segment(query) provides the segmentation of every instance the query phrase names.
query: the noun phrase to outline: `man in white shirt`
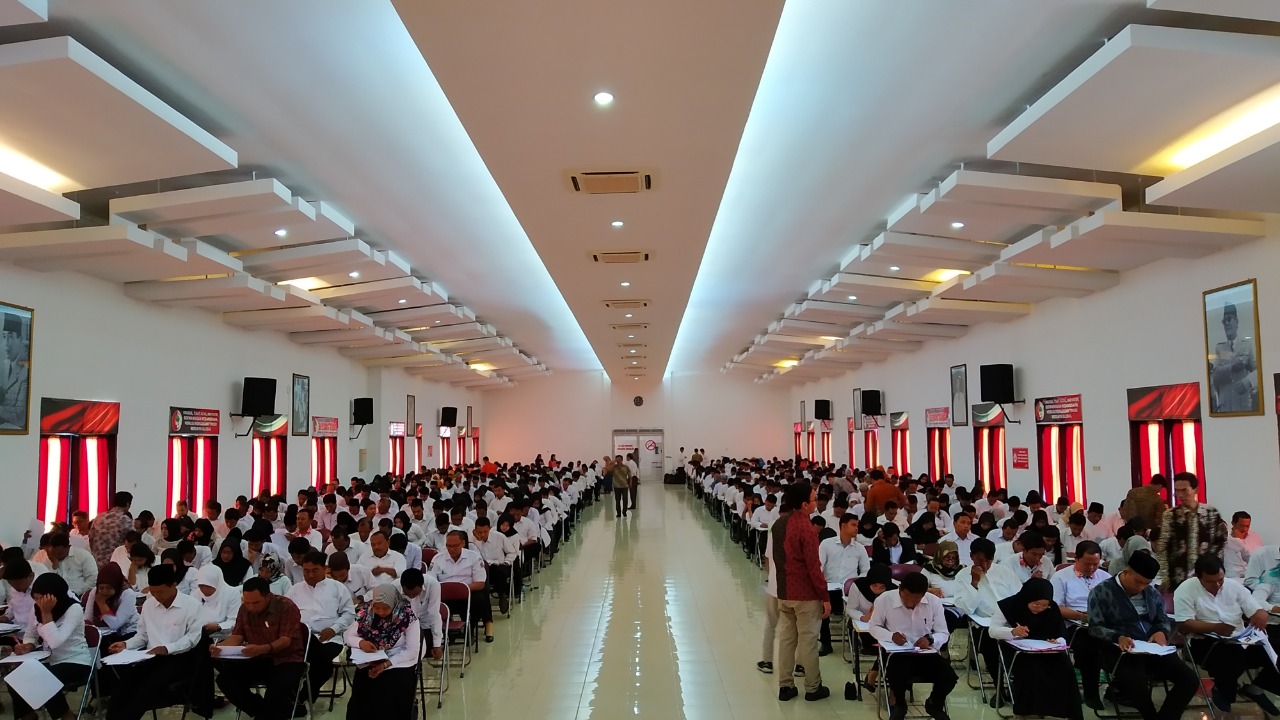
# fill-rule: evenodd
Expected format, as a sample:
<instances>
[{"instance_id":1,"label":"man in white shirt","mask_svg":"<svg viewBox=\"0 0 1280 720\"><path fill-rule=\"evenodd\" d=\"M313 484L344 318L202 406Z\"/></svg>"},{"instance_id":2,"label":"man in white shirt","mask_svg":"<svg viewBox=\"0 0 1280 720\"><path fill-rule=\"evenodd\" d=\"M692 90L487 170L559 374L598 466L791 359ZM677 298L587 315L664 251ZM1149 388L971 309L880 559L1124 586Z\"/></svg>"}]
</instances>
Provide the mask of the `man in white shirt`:
<instances>
[{"instance_id":1,"label":"man in white shirt","mask_svg":"<svg viewBox=\"0 0 1280 720\"><path fill-rule=\"evenodd\" d=\"M310 511L303 509L298 509L296 516L296 528L293 534L293 539L304 539L311 545L314 550L322 550L324 545L324 540L321 532L313 527Z\"/></svg>"},{"instance_id":2,"label":"man in white shirt","mask_svg":"<svg viewBox=\"0 0 1280 720\"><path fill-rule=\"evenodd\" d=\"M330 537L330 543L326 555L331 557L335 554L344 554L352 564L358 561L368 552L368 547L357 540L353 539L343 527L339 526L335 528Z\"/></svg>"},{"instance_id":3,"label":"man in white shirt","mask_svg":"<svg viewBox=\"0 0 1280 720\"><path fill-rule=\"evenodd\" d=\"M909 519L906 512L900 509L895 501L887 501L884 506L884 515L877 519L877 524L882 526L886 523L893 523L899 527L900 531L905 531L909 526Z\"/></svg>"},{"instance_id":4,"label":"man in white shirt","mask_svg":"<svg viewBox=\"0 0 1280 720\"><path fill-rule=\"evenodd\" d=\"M1077 512L1068 517L1067 523L1067 530L1062 534L1061 539L1065 559L1074 559L1077 546L1080 542L1092 540L1086 529L1087 520L1083 513Z\"/></svg>"},{"instance_id":5,"label":"man in white shirt","mask_svg":"<svg viewBox=\"0 0 1280 720\"><path fill-rule=\"evenodd\" d=\"M48 547L35 555L32 561L47 566L53 572L64 579L72 593L79 597L95 586L98 570L96 561L90 552L79 548L71 547L69 537L65 534L57 533L50 536Z\"/></svg>"},{"instance_id":6,"label":"man in white shirt","mask_svg":"<svg viewBox=\"0 0 1280 720\"><path fill-rule=\"evenodd\" d=\"M432 562L429 572L442 584L451 582L464 584L470 591L471 617L468 622L483 622L486 642L493 642L493 630L492 611L487 583L487 575L483 561L476 551L465 548L466 536L461 531L450 532L447 539L446 552L438 554ZM466 610L466 601L456 600L444 600L452 613L464 617Z\"/></svg>"},{"instance_id":7,"label":"man in white shirt","mask_svg":"<svg viewBox=\"0 0 1280 720\"><path fill-rule=\"evenodd\" d=\"M91 524L88 512L80 510L73 513L72 518L72 528L69 534L70 543L72 547L80 548L87 551L91 551L89 543L89 531Z\"/></svg>"},{"instance_id":8,"label":"man in white shirt","mask_svg":"<svg viewBox=\"0 0 1280 720\"><path fill-rule=\"evenodd\" d=\"M993 572L995 549L994 543L984 538L975 538L970 546L970 560L968 577L960 576L963 582L958 583L954 600L957 609L972 618L990 619L998 608L998 602L1017 593L1023 585L1010 573ZM1000 661L998 653L999 646L982 627L977 636L978 646L986 670L995 680L999 675Z\"/></svg>"},{"instance_id":9,"label":"man in white shirt","mask_svg":"<svg viewBox=\"0 0 1280 720\"><path fill-rule=\"evenodd\" d=\"M337 497L332 492L324 496L322 500L322 507L318 510L315 518L316 522L317 528L327 535L336 527L338 516Z\"/></svg>"},{"instance_id":10,"label":"man in white shirt","mask_svg":"<svg viewBox=\"0 0 1280 720\"><path fill-rule=\"evenodd\" d=\"M1000 500L1000 495L1001 491L997 489L990 489L984 498L978 499L974 504L975 511L980 514L991 511L997 520L1001 520L1007 514L1005 505Z\"/></svg>"},{"instance_id":11,"label":"man in white shirt","mask_svg":"<svg viewBox=\"0 0 1280 720\"><path fill-rule=\"evenodd\" d=\"M35 618L35 607L30 588L36 577L49 571L48 567L19 558L7 560L4 566L3 579L7 586L6 599L8 606L5 613L0 616L0 622L12 623L26 628L32 624Z\"/></svg>"},{"instance_id":12,"label":"man in white shirt","mask_svg":"<svg viewBox=\"0 0 1280 720\"><path fill-rule=\"evenodd\" d=\"M855 541L858 529L858 517L846 513L840 520L837 535L822 541L818 548L819 561L826 579L831 606L831 617L841 618L843 614L843 594L845 582L851 578L862 577L870 567L870 558L864 546ZM823 618L820 633L820 656L832 654L829 618Z\"/></svg>"},{"instance_id":13,"label":"man in white shirt","mask_svg":"<svg viewBox=\"0 0 1280 720\"><path fill-rule=\"evenodd\" d=\"M397 579L406 568L406 561L404 555L390 549L388 536L380 532L370 535L370 553L361 558L357 564L367 567L378 582L389 582Z\"/></svg>"},{"instance_id":14,"label":"man in white shirt","mask_svg":"<svg viewBox=\"0 0 1280 720\"><path fill-rule=\"evenodd\" d=\"M770 494L764 498L764 504L753 511L751 518L751 525L754 529L761 530L766 530L777 520L779 513L777 506L777 496Z\"/></svg>"},{"instance_id":15,"label":"man in white shirt","mask_svg":"<svg viewBox=\"0 0 1280 720\"><path fill-rule=\"evenodd\" d=\"M942 600L928 593L929 582L922 573L911 573L904 578L897 591L885 592L874 602L869 633L884 646L914 647L918 651L890 653L886 669L886 679L894 699L890 714L891 720L903 720L907 711L907 694L914 682L931 683L934 687L925 702L926 712L936 720L950 720L945 708L946 699L959 680L948 659L937 652L949 639Z\"/></svg>"},{"instance_id":16,"label":"man in white shirt","mask_svg":"<svg viewBox=\"0 0 1280 720\"><path fill-rule=\"evenodd\" d=\"M953 519L953 530L945 534L940 538L939 542L952 542L956 544L961 559L969 557L972 543L977 536L972 531L972 518L964 512L957 512Z\"/></svg>"},{"instance_id":17,"label":"man in white shirt","mask_svg":"<svg viewBox=\"0 0 1280 720\"><path fill-rule=\"evenodd\" d=\"M488 574L487 580L490 588L499 594L499 611L504 614L508 614L512 592L512 571L520 554L517 539L493 531L490 523L487 518L478 518L471 536L472 548L479 553L486 565Z\"/></svg>"},{"instance_id":18,"label":"man in white shirt","mask_svg":"<svg viewBox=\"0 0 1280 720\"><path fill-rule=\"evenodd\" d=\"M1093 588L1111 577L1107 571L1100 569L1101 561L1100 547L1093 540L1082 540L1075 545L1075 560L1072 568L1056 572L1050 581L1054 592L1053 599L1067 623L1067 638L1071 646L1075 665L1080 672L1084 705L1095 710L1100 710L1104 707L1099 695L1099 641L1083 628L1088 619L1088 597Z\"/></svg>"},{"instance_id":19,"label":"man in white shirt","mask_svg":"<svg viewBox=\"0 0 1280 720\"><path fill-rule=\"evenodd\" d=\"M138 720L152 707L164 704L171 699L165 695L174 686L186 687L191 685L199 667L199 660L192 651L201 640L202 628L198 615L200 604L195 598L178 593L174 568L160 563L148 571L148 598L143 605L136 634L128 640L112 644L107 650L111 655L125 650L144 651L153 657L147 661L121 667L119 690L112 694L107 713L108 720ZM193 694L201 697L192 698L193 711L205 717L211 716L212 708L203 706L212 704L212 679L210 675L206 693L181 692L173 701L183 701Z\"/></svg>"},{"instance_id":20,"label":"man in white shirt","mask_svg":"<svg viewBox=\"0 0 1280 720\"><path fill-rule=\"evenodd\" d=\"M1263 690L1280 693L1280 674L1259 645L1248 645L1222 640L1240 634L1246 624L1261 636L1260 642L1270 642L1266 634L1269 612L1240 582L1226 577L1222 560L1213 554L1199 556L1194 567L1195 579L1180 583L1174 594L1174 618L1182 633L1188 637L1192 655L1208 672L1214 681L1210 698L1216 708L1228 714L1239 690L1271 716L1280 715L1280 711ZM1237 689L1240 676L1254 668L1260 671L1253 682Z\"/></svg>"},{"instance_id":21,"label":"man in white shirt","mask_svg":"<svg viewBox=\"0 0 1280 720\"><path fill-rule=\"evenodd\" d=\"M342 583L327 577L325 555L314 550L304 556L302 564L303 582L291 586L287 596L299 609L302 621L310 631L308 656L311 696L311 701L315 702L320 689L332 675L334 659L340 654L343 647L342 635L354 621L355 610L351 594Z\"/></svg>"},{"instance_id":22,"label":"man in white shirt","mask_svg":"<svg viewBox=\"0 0 1280 720\"><path fill-rule=\"evenodd\" d=\"M420 570L410 567L400 579L400 585L403 595L409 599L413 612L418 619L421 630L424 634L424 641L430 637L432 657L438 660L442 657L444 644L444 623L439 611L440 599L440 585L434 576L425 574Z\"/></svg>"},{"instance_id":23,"label":"man in white shirt","mask_svg":"<svg viewBox=\"0 0 1280 720\"><path fill-rule=\"evenodd\" d=\"M351 595L355 606L361 606L370 599L372 590L379 583L366 566L350 562L346 553L337 552L330 555L327 562L330 575L333 579L343 584Z\"/></svg>"},{"instance_id":24,"label":"man in white shirt","mask_svg":"<svg viewBox=\"0 0 1280 720\"><path fill-rule=\"evenodd\" d=\"M926 504L926 513L934 517L935 521L935 527L940 534L944 535L950 532L952 528L952 518L942 509L941 504L938 498L935 497L928 500Z\"/></svg>"},{"instance_id":25,"label":"man in white shirt","mask_svg":"<svg viewBox=\"0 0 1280 720\"><path fill-rule=\"evenodd\" d=\"M1036 577L1051 580L1054 573L1054 564L1047 555L1044 540L1039 534L1033 531L1027 531L1019 538L1022 548L1021 552L998 561L997 568L1004 568L1015 575L1019 586L1032 577Z\"/></svg>"},{"instance_id":26,"label":"man in white shirt","mask_svg":"<svg viewBox=\"0 0 1280 720\"><path fill-rule=\"evenodd\" d=\"M1251 517L1249 513L1244 511L1236 511L1232 517L1231 528L1224 551L1224 564L1227 578L1239 580L1244 578L1247 565L1251 554L1263 546L1263 542L1261 536L1251 531Z\"/></svg>"}]
</instances>

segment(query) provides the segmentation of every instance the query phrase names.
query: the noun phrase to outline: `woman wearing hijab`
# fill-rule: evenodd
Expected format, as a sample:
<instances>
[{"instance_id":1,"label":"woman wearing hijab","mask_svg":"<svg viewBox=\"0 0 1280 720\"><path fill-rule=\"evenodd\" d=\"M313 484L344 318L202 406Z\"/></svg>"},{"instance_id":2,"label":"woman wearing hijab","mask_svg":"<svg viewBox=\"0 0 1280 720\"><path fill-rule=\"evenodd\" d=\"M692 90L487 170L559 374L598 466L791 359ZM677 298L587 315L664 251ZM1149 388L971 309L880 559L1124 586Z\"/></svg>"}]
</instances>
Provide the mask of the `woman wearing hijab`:
<instances>
[{"instance_id":1,"label":"woman wearing hijab","mask_svg":"<svg viewBox=\"0 0 1280 720\"><path fill-rule=\"evenodd\" d=\"M418 545L420 547L425 543L426 537L425 532L422 527L413 523L408 513L401 509L393 518L393 526L397 529L405 533L410 544Z\"/></svg>"},{"instance_id":2,"label":"woman wearing hijab","mask_svg":"<svg viewBox=\"0 0 1280 720\"><path fill-rule=\"evenodd\" d=\"M359 665L352 686L352 695L348 703L347 720L358 720L368 716L371 707L377 707L379 716L394 720L411 720L414 714L415 698L414 691L417 675L416 668L421 659L421 633L418 620L397 585L388 583L375 586L371 593L371 601L357 611L355 620L344 633L344 640L349 647L369 653L384 652L388 658Z\"/></svg>"},{"instance_id":3,"label":"woman wearing hijab","mask_svg":"<svg viewBox=\"0 0 1280 720\"><path fill-rule=\"evenodd\" d=\"M155 561L155 554L142 542L137 542L132 545L129 550L126 564L115 563L120 569L128 585L137 593L143 593L147 585L147 574Z\"/></svg>"},{"instance_id":4,"label":"woman wearing hijab","mask_svg":"<svg viewBox=\"0 0 1280 720\"><path fill-rule=\"evenodd\" d=\"M221 545L218 555L212 562L212 567L216 568L221 574L225 584L235 587L239 587L251 572L251 563L244 557L239 538L228 537ZM206 566L203 570L210 566Z\"/></svg>"},{"instance_id":5,"label":"woman wearing hijab","mask_svg":"<svg viewBox=\"0 0 1280 720\"><path fill-rule=\"evenodd\" d=\"M1050 524L1041 530L1040 534L1045 543L1046 552L1045 557L1050 559L1055 568L1062 565L1066 562L1063 544L1061 541L1061 530L1055 525Z\"/></svg>"},{"instance_id":6,"label":"woman wearing hijab","mask_svg":"<svg viewBox=\"0 0 1280 720\"><path fill-rule=\"evenodd\" d=\"M989 534L994 531L998 532L998 524L994 513L990 511L982 512L973 530L979 537L990 539Z\"/></svg>"},{"instance_id":7,"label":"woman wearing hijab","mask_svg":"<svg viewBox=\"0 0 1280 720\"><path fill-rule=\"evenodd\" d=\"M873 512L867 512L859 519L858 533L855 539L859 544L870 547L876 538L880 528L877 514Z\"/></svg>"},{"instance_id":8,"label":"woman wearing hijab","mask_svg":"<svg viewBox=\"0 0 1280 720\"><path fill-rule=\"evenodd\" d=\"M102 567L98 574L95 587L88 592L85 599L85 620L99 627L106 627L109 632L104 634L101 641L105 646L109 646L115 642L127 640L136 633L138 620L137 603L138 593L128 585L125 577L119 566L113 562Z\"/></svg>"},{"instance_id":9,"label":"woman wearing hijab","mask_svg":"<svg viewBox=\"0 0 1280 720\"><path fill-rule=\"evenodd\" d=\"M154 544L155 551L160 552L176 546L181 540L185 539L186 535L181 524L178 519L170 518L160 522L161 535Z\"/></svg>"},{"instance_id":10,"label":"woman wearing hijab","mask_svg":"<svg viewBox=\"0 0 1280 720\"><path fill-rule=\"evenodd\" d=\"M291 579L284 574L283 565L279 557L273 552L268 552L263 554L258 573L259 577L266 580L270 583L270 589L273 594L283 596L287 594L292 585Z\"/></svg>"},{"instance_id":11,"label":"woman wearing hijab","mask_svg":"<svg viewBox=\"0 0 1280 720\"><path fill-rule=\"evenodd\" d=\"M1082 703L1073 668L1067 652L1020 652L1011 666L1014 716L1041 715L1082 720ZM1066 628L1057 604L1053 600L1053 587L1050 581L1033 577L1026 582L1018 593L999 601L997 611L993 614L989 634L995 640L1025 639L1056 641L1065 638ZM1014 656L1006 646L1004 662L1009 663Z\"/></svg>"},{"instance_id":12,"label":"woman wearing hijab","mask_svg":"<svg viewBox=\"0 0 1280 720\"><path fill-rule=\"evenodd\" d=\"M222 572L216 566L210 565L197 571L196 584L197 590L192 595L201 605L198 617L207 637L219 634L224 635L233 628L240 608L242 595L240 589L226 583Z\"/></svg>"},{"instance_id":13,"label":"woman wearing hijab","mask_svg":"<svg viewBox=\"0 0 1280 720\"><path fill-rule=\"evenodd\" d=\"M927 513L921 513L918 519L907 528L906 535L912 539L917 546L936 543L941 539L941 534L936 527L936 517Z\"/></svg>"},{"instance_id":14,"label":"woman wearing hijab","mask_svg":"<svg viewBox=\"0 0 1280 720\"><path fill-rule=\"evenodd\" d=\"M64 687L83 685L89 677L92 658L85 636L83 607L70 596L68 586L63 577L47 572L35 578L29 590L35 605L33 617L27 627L21 644L15 646L14 653L20 655L34 651L39 641L51 655L45 662L49 671L61 681ZM71 711L62 692L57 692L45 703L44 708L54 718L72 718L76 715ZM37 711L29 706L23 698L10 688L15 718L35 720Z\"/></svg>"},{"instance_id":15,"label":"woman wearing hijab","mask_svg":"<svg viewBox=\"0 0 1280 720\"><path fill-rule=\"evenodd\" d=\"M181 546L164 551L161 555L161 563L170 565L174 568L175 578L179 592L186 595L192 595L195 590L196 572L184 562Z\"/></svg>"},{"instance_id":16,"label":"woman wearing hijab","mask_svg":"<svg viewBox=\"0 0 1280 720\"><path fill-rule=\"evenodd\" d=\"M194 522L194 529L190 535L189 541L193 543L196 553L195 558L190 565L197 570L212 561L213 554L212 545L215 535L213 524L208 519L200 518Z\"/></svg>"},{"instance_id":17,"label":"woman wearing hijab","mask_svg":"<svg viewBox=\"0 0 1280 720\"><path fill-rule=\"evenodd\" d=\"M1129 561L1135 553L1142 552L1151 555L1151 545L1146 539L1139 535L1132 535L1124 544L1121 557L1116 559L1111 562L1108 568L1108 572L1114 577L1129 566Z\"/></svg>"},{"instance_id":18,"label":"woman wearing hijab","mask_svg":"<svg viewBox=\"0 0 1280 720\"><path fill-rule=\"evenodd\" d=\"M948 541L938 543L933 555L923 566L923 572L930 584L930 592L936 596L946 599L953 599L960 584L964 579L958 577L965 568L961 561L958 546L955 542ZM948 613L948 624L951 625L952 619Z\"/></svg>"},{"instance_id":19,"label":"woman wearing hijab","mask_svg":"<svg viewBox=\"0 0 1280 720\"><path fill-rule=\"evenodd\" d=\"M883 593L896 587L889 567L882 564L873 564L864 576L854 581L847 598L845 612L851 618L865 623L870 621L874 602ZM859 644L863 655L876 656L875 648L876 642L868 632L858 632ZM878 674L873 668L862 681L863 688L875 694Z\"/></svg>"}]
</instances>

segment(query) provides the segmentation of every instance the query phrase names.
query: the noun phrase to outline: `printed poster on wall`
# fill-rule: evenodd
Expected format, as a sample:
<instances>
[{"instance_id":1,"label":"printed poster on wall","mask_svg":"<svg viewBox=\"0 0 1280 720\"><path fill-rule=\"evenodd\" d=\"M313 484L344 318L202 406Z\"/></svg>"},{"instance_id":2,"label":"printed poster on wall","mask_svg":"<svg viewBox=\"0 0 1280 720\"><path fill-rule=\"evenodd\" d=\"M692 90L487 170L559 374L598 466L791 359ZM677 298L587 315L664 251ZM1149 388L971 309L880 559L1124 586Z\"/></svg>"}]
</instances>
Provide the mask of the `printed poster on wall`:
<instances>
[{"instance_id":1,"label":"printed poster on wall","mask_svg":"<svg viewBox=\"0 0 1280 720\"><path fill-rule=\"evenodd\" d=\"M925 408L925 424L926 428L946 428L950 427L950 407L938 407L936 408Z\"/></svg>"},{"instance_id":2,"label":"printed poster on wall","mask_svg":"<svg viewBox=\"0 0 1280 720\"><path fill-rule=\"evenodd\" d=\"M388 427L388 437L405 437L406 427L405 423L401 421L390 421Z\"/></svg>"},{"instance_id":3,"label":"printed poster on wall","mask_svg":"<svg viewBox=\"0 0 1280 720\"><path fill-rule=\"evenodd\" d=\"M1029 448L1021 447L1013 447L1012 451L1013 469L1030 469L1029 456Z\"/></svg>"},{"instance_id":4,"label":"printed poster on wall","mask_svg":"<svg viewBox=\"0 0 1280 720\"><path fill-rule=\"evenodd\" d=\"M314 437L337 437L339 430L339 419L336 417L312 416L312 430L311 435Z\"/></svg>"},{"instance_id":5,"label":"printed poster on wall","mask_svg":"<svg viewBox=\"0 0 1280 720\"><path fill-rule=\"evenodd\" d=\"M1073 395L1054 396L1043 398L1039 398L1034 401L1035 415L1037 424L1057 424L1082 423L1081 395L1075 394Z\"/></svg>"},{"instance_id":6,"label":"printed poster on wall","mask_svg":"<svg viewBox=\"0 0 1280 720\"><path fill-rule=\"evenodd\" d=\"M214 409L175 407L171 405L169 415L169 435L180 435L217 436L220 430L220 412Z\"/></svg>"}]
</instances>

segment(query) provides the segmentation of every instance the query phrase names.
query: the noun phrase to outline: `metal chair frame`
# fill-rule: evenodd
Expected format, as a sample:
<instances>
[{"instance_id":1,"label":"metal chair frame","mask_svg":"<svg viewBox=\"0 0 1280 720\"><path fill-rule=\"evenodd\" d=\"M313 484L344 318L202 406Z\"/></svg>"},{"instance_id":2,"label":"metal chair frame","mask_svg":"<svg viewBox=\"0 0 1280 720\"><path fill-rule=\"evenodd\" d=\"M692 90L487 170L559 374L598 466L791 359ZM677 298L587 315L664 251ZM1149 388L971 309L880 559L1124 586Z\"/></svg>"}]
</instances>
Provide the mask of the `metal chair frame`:
<instances>
[{"instance_id":1,"label":"metal chair frame","mask_svg":"<svg viewBox=\"0 0 1280 720\"><path fill-rule=\"evenodd\" d=\"M308 641L304 643L304 654L302 662L303 670L293 698L293 706L295 710L301 700L306 710L306 716L309 720L314 717L313 704L310 699L309 655L310 647L310 632ZM256 691L265 690L267 686L263 683L255 683L250 685L250 689ZM237 706L236 711L237 720L242 717L242 711Z\"/></svg>"},{"instance_id":2,"label":"metal chair frame","mask_svg":"<svg viewBox=\"0 0 1280 720\"><path fill-rule=\"evenodd\" d=\"M876 685L878 690L877 695L876 711L878 720L885 720L891 712L890 688L888 682L888 667L895 654L886 652L882 646L878 645L877 667L879 671ZM910 710L913 703L913 684L908 689L909 698L905 699L908 709L906 716L907 720L921 720L932 717L923 711L914 713Z\"/></svg>"},{"instance_id":3,"label":"metal chair frame","mask_svg":"<svg viewBox=\"0 0 1280 720\"><path fill-rule=\"evenodd\" d=\"M470 614L471 604L471 592L468 586L459 582L445 582L440 584L442 605L446 599L460 600L464 598L454 595L459 592L453 588L448 589L450 596L446 598L446 590L448 586L456 586L461 588L461 592L465 592L465 610L459 624L455 624L451 614L446 620L444 630L444 643L446 647L450 644L450 636L452 631L461 631L463 641L463 650L456 664L460 671L459 678L465 678L465 668L470 664L472 657L472 641L475 640L478 647L478 637L473 638L473 622Z\"/></svg>"}]
</instances>

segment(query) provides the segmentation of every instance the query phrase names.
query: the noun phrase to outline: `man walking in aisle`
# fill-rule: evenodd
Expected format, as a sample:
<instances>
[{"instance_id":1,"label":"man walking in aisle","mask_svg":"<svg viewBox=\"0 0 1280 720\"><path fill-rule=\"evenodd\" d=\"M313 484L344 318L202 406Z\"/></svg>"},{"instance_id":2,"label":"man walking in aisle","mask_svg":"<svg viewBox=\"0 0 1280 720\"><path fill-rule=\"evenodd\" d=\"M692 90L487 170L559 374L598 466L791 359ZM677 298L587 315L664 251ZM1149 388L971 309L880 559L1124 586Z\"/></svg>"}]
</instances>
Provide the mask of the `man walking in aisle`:
<instances>
[{"instance_id":1,"label":"man walking in aisle","mask_svg":"<svg viewBox=\"0 0 1280 720\"><path fill-rule=\"evenodd\" d=\"M784 493L781 513L770 529L772 555L769 560L776 573L779 645L777 664L779 679L779 701L789 701L798 695L793 676L793 669L797 663L805 668L806 701L816 701L829 697L830 691L822 685L818 654L818 638L822 619L827 617L831 610L826 581L819 558L817 529L808 519L816 507L816 493L808 483L801 481L788 486Z\"/></svg>"},{"instance_id":2,"label":"man walking in aisle","mask_svg":"<svg viewBox=\"0 0 1280 720\"><path fill-rule=\"evenodd\" d=\"M611 479L615 500L615 517L625 517L630 507L630 487L633 480L631 469L623 461L622 455L617 455L607 470Z\"/></svg>"}]
</instances>

